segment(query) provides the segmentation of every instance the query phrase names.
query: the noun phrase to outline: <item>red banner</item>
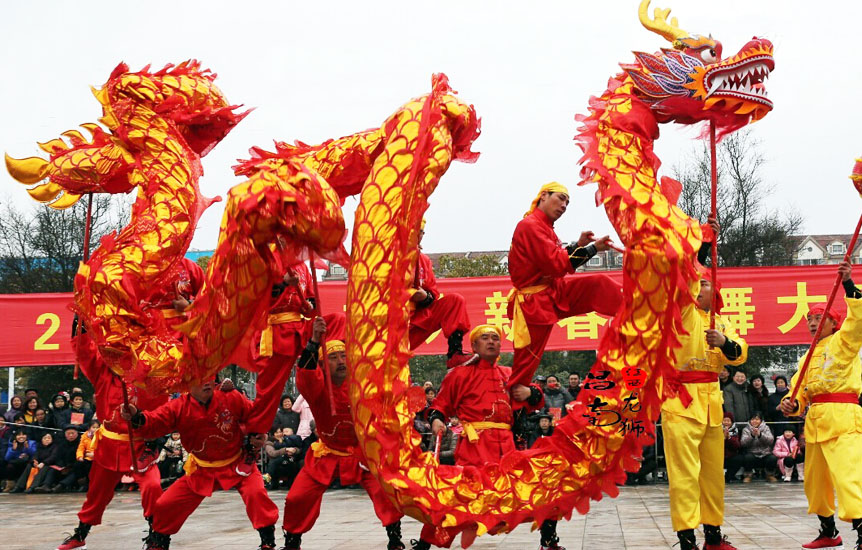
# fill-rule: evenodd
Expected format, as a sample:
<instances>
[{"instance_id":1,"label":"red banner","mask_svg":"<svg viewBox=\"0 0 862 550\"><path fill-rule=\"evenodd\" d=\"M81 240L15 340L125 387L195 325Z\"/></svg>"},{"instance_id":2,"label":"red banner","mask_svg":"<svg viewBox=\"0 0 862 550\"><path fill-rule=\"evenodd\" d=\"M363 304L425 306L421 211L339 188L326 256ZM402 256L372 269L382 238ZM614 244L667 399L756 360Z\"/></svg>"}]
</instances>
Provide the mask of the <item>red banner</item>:
<instances>
[{"instance_id":1,"label":"red banner","mask_svg":"<svg viewBox=\"0 0 862 550\"><path fill-rule=\"evenodd\" d=\"M719 274L725 306L723 312L751 346L809 344L811 338L804 320L810 303L825 302L837 275L837 267L833 265L816 266L720 269ZM71 294L21 294L17 295L0 295L0 308L3 318L3 337L0 341L0 366L66 365L73 362L70 344L72 314L67 307L71 302ZM438 279L439 290L444 294L461 293L466 299L470 318L473 324L486 323L500 325L508 336L510 326L506 314L506 297L511 287L508 277L486 277L482 278ZM547 350L576 350L595 349L609 320L595 313L563 319L554 327ZM342 309L346 296L346 282L328 282L319 284L324 313ZM438 332L416 351L420 354L442 354L446 352L446 340ZM606 273L617 280L621 280L621 271ZM504 342L503 351L511 351L511 340ZM843 300L838 300L837 305L843 311Z\"/></svg>"}]
</instances>

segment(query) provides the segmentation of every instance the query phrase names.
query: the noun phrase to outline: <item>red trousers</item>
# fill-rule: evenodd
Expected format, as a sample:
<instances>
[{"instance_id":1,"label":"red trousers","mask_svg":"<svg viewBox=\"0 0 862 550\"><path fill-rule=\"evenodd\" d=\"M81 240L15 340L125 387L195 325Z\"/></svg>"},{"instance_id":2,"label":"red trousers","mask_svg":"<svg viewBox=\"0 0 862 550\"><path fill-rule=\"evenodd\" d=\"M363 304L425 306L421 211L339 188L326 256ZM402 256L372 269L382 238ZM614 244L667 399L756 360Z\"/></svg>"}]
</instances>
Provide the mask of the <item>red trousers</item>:
<instances>
[{"instance_id":1,"label":"red trousers","mask_svg":"<svg viewBox=\"0 0 862 550\"><path fill-rule=\"evenodd\" d=\"M100 465L97 461L93 461L89 475L89 485L85 501L78 515L79 521L91 525L97 525L101 523L103 513L114 496L116 486L124 475L132 475L139 486L141 495L144 517L153 517L157 501L162 494L159 471L154 464L142 474L109 470Z\"/></svg>"},{"instance_id":2,"label":"red trousers","mask_svg":"<svg viewBox=\"0 0 862 550\"><path fill-rule=\"evenodd\" d=\"M283 528L286 532L294 534L302 534L310 531L319 516L323 494L330 485L319 482L315 477L320 479L320 475L312 475L309 469L314 469L317 464L321 465L321 470L327 469L325 462L330 461L338 461L338 457L330 455L313 459L312 463L306 462L290 489L286 498ZM362 469L359 478L359 483L366 491L371 499L375 513L383 525L387 526L400 520L403 516L388 499L379 483L369 471Z\"/></svg>"},{"instance_id":3,"label":"red trousers","mask_svg":"<svg viewBox=\"0 0 862 550\"><path fill-rule=\"evenodd\" d=\"M153 518L153 530L161 534L172 535L178 532L184 523L206 497L193 491L189 483L189 479L197 474L193 474L180 477L157 501ZM235 486L245 504L246 512L254 528L257 529L273 525L277 522L279 514L278 508L269 497L265 488L261 474L258 470L254 469L252 474L244 478Z\"/></svg>"},{"instance_id":4,"label":"red trousers","mask_svg":"<svg viewBox=\"0 0 862 550\"><path fill-rule=\"evenodd\" d=\"M549 316L561 320L572 316L594 312L612 316L616 314L623 299L619 286L610 277L602 276L566 278L554 285L553 308L553 315L548 311ZM527 347L514 350L512 374L509 380L508 389L518 384L528 386L531 382L534 374L540 363L554 324L533 324L527 317L527 324L530 335L531 342ZM513 408L520 408L526 406L526 402L513 402Z\"/></svg>"},{"instance_id":5,"label":"red trousers","mask_svg":"<svg viewBox=\"0 0 862 550\"><path fill-rule=\"evenodd\" d=\"M444 336L448 338L450 334L458 330L466 334L470 331L471 326L466 308L466 302L463 296L459 294L449 294L435 299L430 306L415 311L411 317L410 322L409 334L410 348L414 349L420 345L431 335L438 330L442 330Z\"/></svg>"}]
</instances>

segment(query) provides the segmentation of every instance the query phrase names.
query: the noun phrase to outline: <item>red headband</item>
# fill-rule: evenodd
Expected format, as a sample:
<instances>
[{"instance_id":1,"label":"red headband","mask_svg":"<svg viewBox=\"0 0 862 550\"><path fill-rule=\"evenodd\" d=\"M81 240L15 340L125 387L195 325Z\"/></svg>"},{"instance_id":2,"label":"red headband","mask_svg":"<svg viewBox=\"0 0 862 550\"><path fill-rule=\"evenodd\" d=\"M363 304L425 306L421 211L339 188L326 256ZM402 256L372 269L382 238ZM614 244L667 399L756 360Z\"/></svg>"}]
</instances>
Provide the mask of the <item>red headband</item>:
<instances>
[{"instance_id":1,"label":"red headband","mask_svg":"<svg viewBox=\"0 0 862 550\"><path fill-rule=\"evenodd\" d=\"M808 316L815 315L821 315L825 314L828 318L832 319L835 326L835 331L839 330L844 318L842 317L835 308L830 308L827 313L825 309L825 304L818 304L809 308Z\"/></svg>"}]
</instances>

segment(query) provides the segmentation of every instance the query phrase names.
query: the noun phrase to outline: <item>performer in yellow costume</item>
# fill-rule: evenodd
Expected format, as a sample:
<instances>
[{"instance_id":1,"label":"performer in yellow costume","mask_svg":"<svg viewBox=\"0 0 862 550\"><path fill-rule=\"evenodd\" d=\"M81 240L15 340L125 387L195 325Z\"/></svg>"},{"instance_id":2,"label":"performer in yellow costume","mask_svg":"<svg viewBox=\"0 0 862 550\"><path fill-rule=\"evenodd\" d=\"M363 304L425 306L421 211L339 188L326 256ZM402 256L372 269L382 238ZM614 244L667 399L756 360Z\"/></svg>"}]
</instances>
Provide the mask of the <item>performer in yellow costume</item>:
<instances>
[{"instance_id":1,"label":"performer in yellow costume","mask_svg":"<svg viewBox=\"0 0 862 550\"><path fill-rule=\"evenodd\" d=\"M719 314L715 314L715 329L710 329L710 316L714 287L709 279L701 277L696 301L682 310L682 326L688 333L680 336L681 346L675 353L675 363L681 384L678 396L666 400L662 407L662 422L665 454L668 473L672 525L678 536L681 550L696 550L697 546L694 529L703 522L706 541L703 550L734 550L733 546L721 535L720 527L724 518L724 476L723 467L724 447L722 397L717 375L725 365L741 365L747 358L748 345ZM704 243L699 254L701 261L705 260L711 243ZM718 224L711 223L713 228L717 235Z\"/></svg>"},{"instance_id":2,"label":"performer in yellow costume","mask_svg":"<svg viewBox=\"0 0 862 550\"><path fill-rule=\"evenodd\" d=\"M820 533L816 539L801 547L807 549L843 548L843 542L835 526L834 513L834 501L837 492L839 519L851 522L858 534L855 549L862 550L862 470L857 463L862 453L862 409L857 402L862 388L862 366L859 355L862 344L862 294L851 279L852 270L849 263L845 262L838 267L844 284L847 318L842 324L840 314L834 309L825 310L824 305L811 307L807 318L809 329L814 335L822 315L827 315L820 338L811 351L812 357L804 380L799 380L799 371L791 379L791 388L801 384L798 401L790 401L789 396L781 402L780 410L789 416L800 416L810 404L804 427L806 446L804 490L809 503L808 513L817 514L821 522Z\"/></svg>"}]
</instances>

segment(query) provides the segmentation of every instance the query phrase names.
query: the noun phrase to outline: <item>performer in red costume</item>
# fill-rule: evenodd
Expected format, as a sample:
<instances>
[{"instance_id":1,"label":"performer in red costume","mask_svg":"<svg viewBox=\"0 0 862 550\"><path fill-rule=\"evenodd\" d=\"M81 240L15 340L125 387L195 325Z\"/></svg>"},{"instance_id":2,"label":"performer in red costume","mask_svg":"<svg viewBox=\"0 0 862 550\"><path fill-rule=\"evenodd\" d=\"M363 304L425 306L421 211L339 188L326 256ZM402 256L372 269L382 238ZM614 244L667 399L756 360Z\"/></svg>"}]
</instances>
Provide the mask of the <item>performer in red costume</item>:
<instances>
[{"instance_id":1,"label":"performer in red costume","mask_svg":"<svg viewBox=\"0 0 862 550\"><path fill-rule=\"evenodd\" d=\"M511 321L515 349L509 387L529 384L539 364L553 326L557 321L571 316L593 312L614 316L622 303L621 287L606 275L596 274L583 274L576 277L565 277L587 261L599 251L609 250L610 238L605 236L595 240L592 232L583 232L578 242L564 247L554 231L554 222L564 214L569 203L568 189L555 181L543 186L528 211L515 229L508 259L509 272L513 287L508 300L508 316Z\"/></svg>"},{"instance_id":2,"label":"performer in red costume","mask_svg":"<svg viewBox=\"0 0 862 550\"><path fill-rule=\"evenodd\" d=\"M170 432L179 432L189 456L185 466L186 475L178 479L159 499L153 512L152 531L147 540L147 550L165 550L169 548L171 535L175 534L204 499L218 487L225 490L235 487L242 497L248 516L261 538L260 550L273 550L275 546L275 524L278 518L278 509L269 497L264 487L263 479L257 468L244 469L243 454L244 424L260 410L275 411L280 392L258 394L254 404L237 391L214 391L215 382L210 381L190 386L189 392L152 411L140 411L132 405L122 416L130 419L135 432L145 438L152 438ZM274 376L271 372L265 372L260 375Z\"/></svg>"},{"instance_id":3,"label":"performer in red costume","mask_svg":"<svg viewBox=\"0 0 862 550\"><path fill-rule=\"evenodd\" d=\"M86 547L85 540L92 526L100 524L105 510L113 498L115 488L123 476L131 474L139 486L145 520L151 523L156 502L162 494L159 470L153 466L158 453L147 447L143 438L135 439L136 472L132 468L132 460L127 423L118 412L124 400L123 392L127 392L130 403L140 410L151 410L167 402L168 395L152 395L133 385L127 385L107 367L90 337L83 331L72 341L80 368L95 390L96 409L104 420L94 439L95 450L86 499L78 515L79 523L72 534L59 545L57 550L69 550ZM200 290L204 281L203 269L192 261L184 257L176 267L172 277L176 283L158 291L147 301L162 310L170 327L184 320L183 312Z\"/></svg>"},{"instance_id":4,"label":"performer in red costume","mask_svg":"<svg viewBox=\"0 0 862 550\"><path fill-rule=\"evenodd\" d=\"M387 550L403 550L405 547L401 540L401 514L388 499L376 479L362 464L353 422L351 416L346 384L347 372L345 346L342 340L333 338L343 338L343 322L337 327L319 317L313 323L313 332L297 363L296 383L300 392L308 402L315 419L318 441L312 444L304 463L286 498L283 527L285 538L284 550L300 550L302 534L311 530L319 515L323 495L337 473L342 485L361 484L371 498L375 512L385 528L389 539ZM332 414L324 373L317 365L324 334L327 334L325 360L330 372L337 412Z\"/></svg>"},{"instance_id":5,"label":"performer in red costume","mask_svg":"<svg viewBox=\"0 0 862 550\"><path fill-rule=\"evenodd\" d=\"M470 326L464 297L460 294L449 294L442 297L437 287L432 262L429 257L420 251L418 256L413 293L410 300L413 310L410 317L409 340L411 349L415 349L434 333L440 329L448 340L448 348L447 357L451 366L465 363L470 356L463 353L463 338ZM425 219L420 224L419 239L420 246L425 233Z\"/></svg>"},{"instance_id":6,"label":"performer in red costume","mask_svg":"<svg viewBox=\"0 0 862 550\"><path fill-rule=\"evenodd\" d=\"M314 297L311 293L312 285L311 273L303 261L286 269L282 282L273 287L270 311L267 320L267 326L256 341L260 343L257 355L259 361L269 363L277 362L289 369L292 368L301 351L304 340L302 336L307 324L303 316L309 316L314 308Z\"/></svg>"},{"instance_id":7,"label":"performer in red costume","mask_svg":"<svg viewBox=\"0 0 862 550\"><path fill-rule=\"evenodd\" d=\"M516 451L512 431L513 414L511 400L521 403L530 410L538 410L544 403L542 391L535 385L527 386L519 384L507 389L512 369L498 364L502 335L498 327L491 325L479 325L470 332L470 341L475 358L468 363L448 371L441 384L440 390L428 411L433 433L445 432L447 419L456 415L464 430L456 446L455 459L457 465L481 468L487 463L498 463L505 454ZM433 540L448 547L453 535L438 536L436 527L424 525L419 541L413 541L413 550L428 550ZM541 527L541 549L563 549L557 545L556 520L546 520Z\"/></svg>"}]
</instances>

